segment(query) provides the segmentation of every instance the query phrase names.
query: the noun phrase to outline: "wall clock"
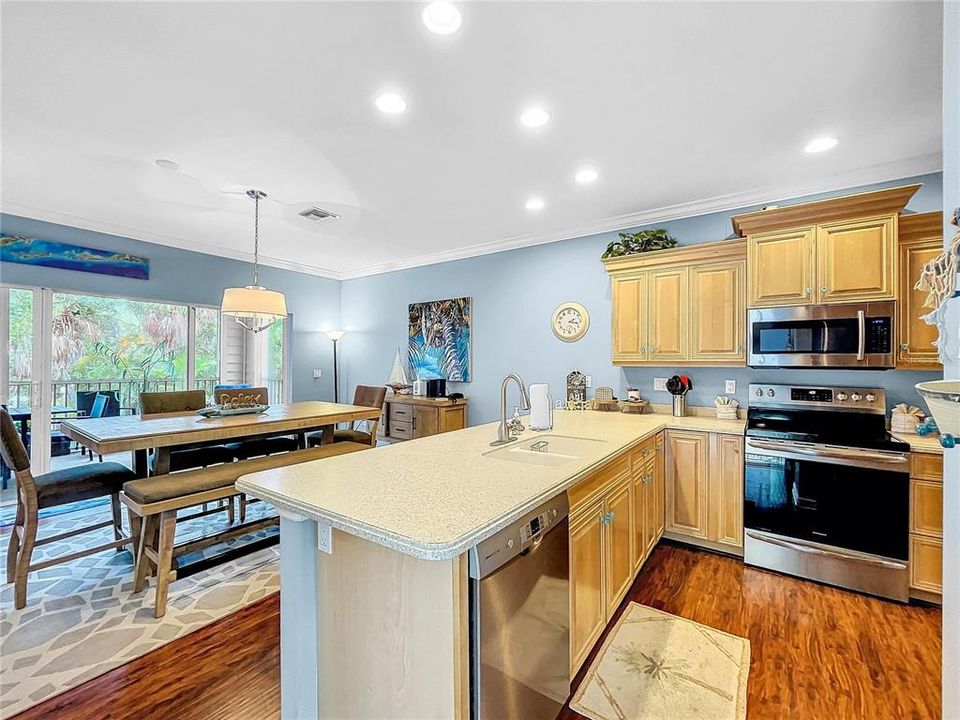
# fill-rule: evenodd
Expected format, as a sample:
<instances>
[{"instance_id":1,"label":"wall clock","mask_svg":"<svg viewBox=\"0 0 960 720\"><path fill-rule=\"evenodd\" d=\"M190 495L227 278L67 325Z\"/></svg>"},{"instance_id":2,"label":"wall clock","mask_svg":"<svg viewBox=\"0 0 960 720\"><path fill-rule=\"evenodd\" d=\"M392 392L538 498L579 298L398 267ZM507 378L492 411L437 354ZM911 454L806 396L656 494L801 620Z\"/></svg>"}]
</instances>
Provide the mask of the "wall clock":
<instances>
[{"instance_id":1,"label":"wall clock","mask_svg":"<svg viewBox=\"0 0 960 720\"><path fill-rule=\"evenodd\" d=\"M554 333L558 338L566 342L573 342L579 340L587 331L589 327L589 315L585 307L578 303L568 302L560 305L553 313L551 326Z\"/></svg>"}]
</instances>

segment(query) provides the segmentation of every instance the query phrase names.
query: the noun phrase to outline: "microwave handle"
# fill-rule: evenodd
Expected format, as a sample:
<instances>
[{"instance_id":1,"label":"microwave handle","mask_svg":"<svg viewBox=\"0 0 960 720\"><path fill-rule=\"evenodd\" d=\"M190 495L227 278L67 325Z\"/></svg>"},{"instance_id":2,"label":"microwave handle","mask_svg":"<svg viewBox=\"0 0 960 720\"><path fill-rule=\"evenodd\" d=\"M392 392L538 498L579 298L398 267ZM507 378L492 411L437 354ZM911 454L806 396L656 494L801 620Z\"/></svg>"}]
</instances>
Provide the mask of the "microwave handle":
<instances>
[{"instance_id":1,"label":"microwave handle","mask_svg":"<svg viewBox=\"0 0 960 720\"><path fill-rule=\"evenodd\" d=\"M866 330L865 325L865 313L863 309L859 309L857 312L858 332L858 339L857 360L863 360L865 355Z\"/></svg>"}]
</instances>

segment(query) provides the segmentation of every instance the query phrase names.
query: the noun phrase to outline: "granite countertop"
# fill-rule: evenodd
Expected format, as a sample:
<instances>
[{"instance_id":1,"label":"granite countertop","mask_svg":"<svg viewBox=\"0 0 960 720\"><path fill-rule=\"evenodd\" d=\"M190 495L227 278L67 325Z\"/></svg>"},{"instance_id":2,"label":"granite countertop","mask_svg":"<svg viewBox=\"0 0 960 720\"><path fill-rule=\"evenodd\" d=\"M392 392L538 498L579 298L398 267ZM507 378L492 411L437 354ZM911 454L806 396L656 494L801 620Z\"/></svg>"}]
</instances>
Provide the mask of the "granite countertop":
<instances>
[{"instance_id":1,"label":"granite countertop","mask_svg":"<svg viewBox=\"0 0 960 720\"><path fill-rule=\"evenodd\" d=\"M942 454L943 448L940 444L939 435L933 435L921 436L916 434L891 432L891 435L898 440L910 444L912 452L918 452Z\"/></svg>"},{"instance_id":2,"label":"granite countertop","mask_svg":"<svg viewBox=\"0 0 960 720\"><path fill-rule=\"evenodd\" d=\"M589 411L556 411L554 427L550 432L524 432L521 441L547 434L605 440L596 450L563 465L549 467L511 461L485 455L496 436L496 422L417 440L242 476L236 484L241 491L273 503L284 514L325 522L336 528L419 558L440 560L454 558L545 501L563 491L615 455L666 427L743 435L746 421L698 417L675 418L669 415L612 413Z\"/></svg>"}]
</instances>

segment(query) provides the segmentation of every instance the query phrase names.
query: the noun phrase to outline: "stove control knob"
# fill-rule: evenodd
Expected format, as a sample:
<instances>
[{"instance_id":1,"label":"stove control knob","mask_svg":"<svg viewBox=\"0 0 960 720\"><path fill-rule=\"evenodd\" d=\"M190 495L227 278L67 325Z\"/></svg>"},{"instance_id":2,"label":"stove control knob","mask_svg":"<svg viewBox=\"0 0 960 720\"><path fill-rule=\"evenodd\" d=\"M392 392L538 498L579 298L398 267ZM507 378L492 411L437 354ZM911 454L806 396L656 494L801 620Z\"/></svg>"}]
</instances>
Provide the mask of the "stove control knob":
<instances>
[{"instance_id":1,"label":"stove control knob","mask_svg":"<svg viewBox=\"0 0 960 720\"><path fill-rule=\"evenodd\" d=\"M515 543L513 539L511 538L509 539L508 539L506 544L508 549L512 549L513 548Z\"/></svg>"},{"instance_id":2,"label":"stove control knob","mask_svg":"<svg viewBox=\"0 0 960 720\"><path fill-rule=\"evenodd\" d=\"M776 394L774 389L772 388L771 388L767 390L767 393L768 397L774 397L775 395Z\"/></svg>"},{"instance_id":3,"label":"stove control knob","mask_svg":"<svg viewBox=\"0 0 960 720\"><path fill-rule=\"evenodd\" d=\"M761 397L763 396L763 392L762 388L757 388L755 392L755 394L757 397Z\"/></svg>"},{"instance_id":4,"label":"stove control knob","mask_svg":"<svg viewBox=\"0 0 960 720\"><path fill-rule=\"evenodd\" d=\"M847 400L847 394L843 392L838 392L836 395L836 399L841 402Z\"/></svg>"},{"instance_id":5,"label":"stove control knob","mask_svg":"<svg viewBox=\"0 0 960 720\"><path fill-rule=\"evenodd\" d=\"M865 400L869 403L873 403L876 399L876 397L873 393L869 393L865 396Z\"/></svg>"},{"instance_id":6,"label":"stove control knob","mask_svg":"<svg viewBox=\"0 0 960 720\"><path fill-rule=\"evenodd\" d=\"M851 400L854 402L858 402L864 398L858 393L852 393L851 396Z\"/></svg>"}]
</instances>

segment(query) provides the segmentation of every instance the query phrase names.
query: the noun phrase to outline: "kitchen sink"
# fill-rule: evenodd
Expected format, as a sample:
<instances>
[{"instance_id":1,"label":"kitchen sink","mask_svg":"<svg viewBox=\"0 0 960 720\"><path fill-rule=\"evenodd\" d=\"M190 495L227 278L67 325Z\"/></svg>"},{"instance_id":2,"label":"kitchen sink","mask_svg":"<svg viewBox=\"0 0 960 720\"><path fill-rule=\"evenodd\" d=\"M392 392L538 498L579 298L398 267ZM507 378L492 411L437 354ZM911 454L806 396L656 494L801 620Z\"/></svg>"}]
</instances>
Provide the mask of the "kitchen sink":
<instances>
[{"instance_id":1,"label":"kitchen sink","mask_svg":"<svg viewBox=\"0 0 960 720\"><path fill-rule=\"evenodd\" d=\"M606 441L597 439L573 437L558 435L540 435L503 445L482 454L498 459L527 464L546 466L556 466L571 462L599 449Z\"/></svg>"}]
</instances>

